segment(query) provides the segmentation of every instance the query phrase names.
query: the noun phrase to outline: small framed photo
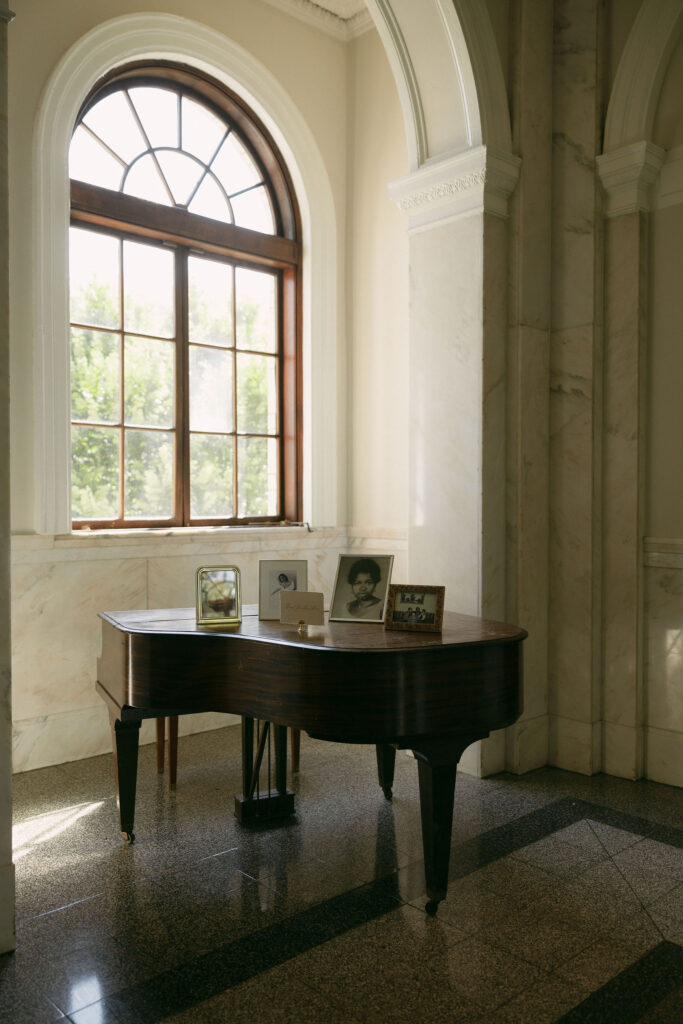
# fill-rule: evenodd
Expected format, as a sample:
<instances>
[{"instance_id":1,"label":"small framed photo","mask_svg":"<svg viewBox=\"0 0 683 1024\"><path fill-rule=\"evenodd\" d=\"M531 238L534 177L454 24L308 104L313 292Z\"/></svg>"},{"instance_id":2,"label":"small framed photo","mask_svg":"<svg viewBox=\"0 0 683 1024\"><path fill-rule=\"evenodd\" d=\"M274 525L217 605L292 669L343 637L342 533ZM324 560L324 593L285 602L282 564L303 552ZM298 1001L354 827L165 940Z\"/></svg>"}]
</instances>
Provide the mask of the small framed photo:
<instances>
[{"instance_id":1,"label":"small framed photo","mask_svg":"<svg viewBox=\"0 0 683 1024\"><path fill-rule=\"evenodd\" d=\"M233 566L222 566L220 567L203 567L197 570L196 581L197 606L196 615L198 625L211 626L233 625L241 622L241 599L240 570Z\"/></svg>"},{"instance_id":2,"label":"small framed photo","mask_svg":"<svg viewBox=\"0 0 683 1024\"><path fill-rule=\"evenodd\" d=\"M445 591L445 586L403 585L393 584L389 586L386 605L385 628L397 630L413 630L431 632L441 632L443 619Z\"/></svg>"},{"instance_id":3,"label":"small framed photo","mask_svg":"<svg viewBox=\"0 0 683 1024\"><path fill-rule=\"evenodd\" d=\"M259 620L280 620L280 592L285 591L308 591L307 560L259 560Z\"/></svg>"},{"instance_id":4,"label":"small framed photo","mask_svg":"<svg viewBox=\"0 0 683 1024\"><path fill-rule=\"evenodd\" d=\"M359 555L340 555L337 570L329 618L330 621L358 621L382 623L384 619L385 600L393 566L394 555Z\"/></svg>"}]
</instances>

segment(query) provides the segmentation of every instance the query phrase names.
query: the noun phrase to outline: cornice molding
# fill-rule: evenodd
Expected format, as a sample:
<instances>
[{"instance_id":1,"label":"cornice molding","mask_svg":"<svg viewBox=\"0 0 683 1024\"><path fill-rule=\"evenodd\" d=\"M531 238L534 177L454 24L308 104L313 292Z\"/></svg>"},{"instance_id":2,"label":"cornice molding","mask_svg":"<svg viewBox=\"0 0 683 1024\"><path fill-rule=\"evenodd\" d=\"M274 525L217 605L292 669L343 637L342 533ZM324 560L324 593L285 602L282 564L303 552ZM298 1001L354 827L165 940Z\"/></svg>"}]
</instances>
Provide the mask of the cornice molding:
<instances>
[{"instance_id":1,"label":"cornice molding","mask_svg":"<svg viewBox=\"0 0 683 1024\"><path fill-rule=\"evenodd\" d=\"M15 12L12 11L7 8L0 7L0 22L10 23L16 16Z\"/></svg>"},{"instance_id":2,"label":"cornice molding","mask_svg":"<svg viewBox=\"0 0 683 1024\"><path fill-rule=\"evenodd\" d=\"M302 21L342 41L348 41L359 36L372 27L373 23L367 10L359 12L347 18L340 16L321 7L310 0L265 0L265 2Z\"/></svg>"},{"instance_id":3,"label":"cornice molding","mask_svg":"<svg viewBox=\"0 0 683 1024\"><path fill-rule=\"evenodd\" d=\"M660 209L675 205L683 204L683 145L672 148L668 151L658 179L652 190L652 209Z\"/></svg>"},{"instance_id":4,"label":"cornice molding","mask_svg":"<svg viewBox=\"0 0 683 1024\"><path fill-rule=\"evenodd\" d=\"M641 141L601 155L597 157L597 172L606 195L605 216L612 217L641 211L648 212L651 208L651 196L652 186L658 177L666 156L666 151L650 142Z\"/></svg>"},{"instance_id":5,"label":"cornice molding","mask_svg":"<svg viewBox=\"0 0 683 1024\"><path fill-rule=\"evenodd\" d=\"M410 230L422 230L476 211L490 213L502 218L508 216L508 199L518 181L521 159L511 154L493 150L489 147L481 146L435 162L428 162L410 175L389 184L391 197L401 209L408 213L410 220Z\"/></svg>"}]
</instances>

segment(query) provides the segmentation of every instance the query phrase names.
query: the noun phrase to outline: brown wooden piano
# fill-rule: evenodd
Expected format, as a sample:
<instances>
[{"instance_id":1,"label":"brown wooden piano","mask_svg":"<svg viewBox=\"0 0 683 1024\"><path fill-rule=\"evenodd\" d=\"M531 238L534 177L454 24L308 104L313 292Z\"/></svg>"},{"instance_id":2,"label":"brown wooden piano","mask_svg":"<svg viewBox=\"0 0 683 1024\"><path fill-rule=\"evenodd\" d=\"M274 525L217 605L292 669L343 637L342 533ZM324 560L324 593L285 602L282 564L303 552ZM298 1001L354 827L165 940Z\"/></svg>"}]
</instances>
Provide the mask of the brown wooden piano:
<instances>
[{"instance_id":1,"label":"brown wooden piano","mask_svg":"<svg viewBox=\"0 0 683 1024\"><path fill-rule=\"evenodd\" d=\"M265 795L285 815L293 811L293 796L286 788L286 733L288 726L323 740L376 745L379 782L387 798L391 797L396 749L412 750L418 766L428 912L434 913L447 888L456 767L464 750L473 742L515 721L522 711L522 628L446 611L441 633L387 631L377 624L327 623L301 636L295 627L258 619L256 607L247 606L240 626L219 629L196 626L194 609L149 610L102 613L102 647L98 665L97 690L108 705L113 733L115 770L121 832L132 842L133 834L139 729L142 719L209 711L239 714L247 724L255 719L273 724L276 758L276 790ZM251 734L243 729L248 747L244 752L243 794L235 801L238 815L253 787Z\"/></svg>"}]
</instances>

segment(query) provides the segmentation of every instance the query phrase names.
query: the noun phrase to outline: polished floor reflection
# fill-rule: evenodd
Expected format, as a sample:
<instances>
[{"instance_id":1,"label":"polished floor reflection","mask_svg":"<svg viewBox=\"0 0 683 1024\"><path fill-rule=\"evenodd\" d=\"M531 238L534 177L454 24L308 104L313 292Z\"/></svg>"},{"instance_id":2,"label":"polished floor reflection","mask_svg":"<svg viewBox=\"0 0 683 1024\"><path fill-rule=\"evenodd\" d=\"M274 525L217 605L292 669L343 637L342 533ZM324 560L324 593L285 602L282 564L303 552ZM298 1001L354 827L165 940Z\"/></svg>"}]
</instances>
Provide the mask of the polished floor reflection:
<instances>
[{"instance_id":1,"label":"polished floor reflection","mask_svg":"<svg viewBox=\"0 0 683 1024\"><path fill-rule=\"evenodd\" d=\"M240 788L240 731L234 726L180 740L178 787L173 792L156 772L153 747L140 749L135 843L129 847L118 838L111 757L100 757L15 776L14 797L17 886L17 950L0 958L0 1021L15 1024L70 1021L74 1024L173 1024L389 1022L470 1022L536 1024L543 1022L680 1022L683 1018L683 791L652 783L583 777L547 768L524 776L458 777L448 897L434 919L426 915L415 760L406 753L398 754L393 801L386 801L377 783L373 748L327 744L302 736L301 772L290 783L296 794L296 815L286 827L241 828L233 816L234 795Z\"/></svg>"}]
</instances>

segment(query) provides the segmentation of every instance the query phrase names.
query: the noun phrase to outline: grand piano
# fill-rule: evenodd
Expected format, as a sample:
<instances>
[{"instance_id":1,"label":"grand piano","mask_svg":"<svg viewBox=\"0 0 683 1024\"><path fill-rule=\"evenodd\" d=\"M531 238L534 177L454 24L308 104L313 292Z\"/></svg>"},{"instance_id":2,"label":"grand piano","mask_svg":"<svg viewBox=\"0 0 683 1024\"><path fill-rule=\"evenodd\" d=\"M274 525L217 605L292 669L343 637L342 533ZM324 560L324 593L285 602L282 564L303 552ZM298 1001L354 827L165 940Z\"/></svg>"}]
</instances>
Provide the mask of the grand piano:
<instances>
[{"instance_id":1,"label":"grand piano","mask_svg":"<svg viewBox=\"0 0 683 1024\"><path fill-rule=\"evenodd\" d=\"M293 812L293 795L286 788L286 728L304 731L312 737L333 742L374 744L376 748L379 783L386 797L391 799L396 749L409 749L417 758L428 912L434 914L447 889L456 770L459 759L468 745L516 721L522 711L522 644L527 632L514 626L446 611L441 633L389 631L375 624L327 622L302 636L295 627L258 619L256 606L246 606L240 626L204 628L196 625L194 608L102 613L102 648L98 663L97 690L108 706L112 728L116 785L121 832L132 842L133 835L139 730L142 720L208 711L243 715L243 724L258 720L272 724L275 738L276 790L265 797L285 814ZM236 800L237 815L253 789L251 732L243 727L244 793Z\"/></svg>"}]
</instances>

